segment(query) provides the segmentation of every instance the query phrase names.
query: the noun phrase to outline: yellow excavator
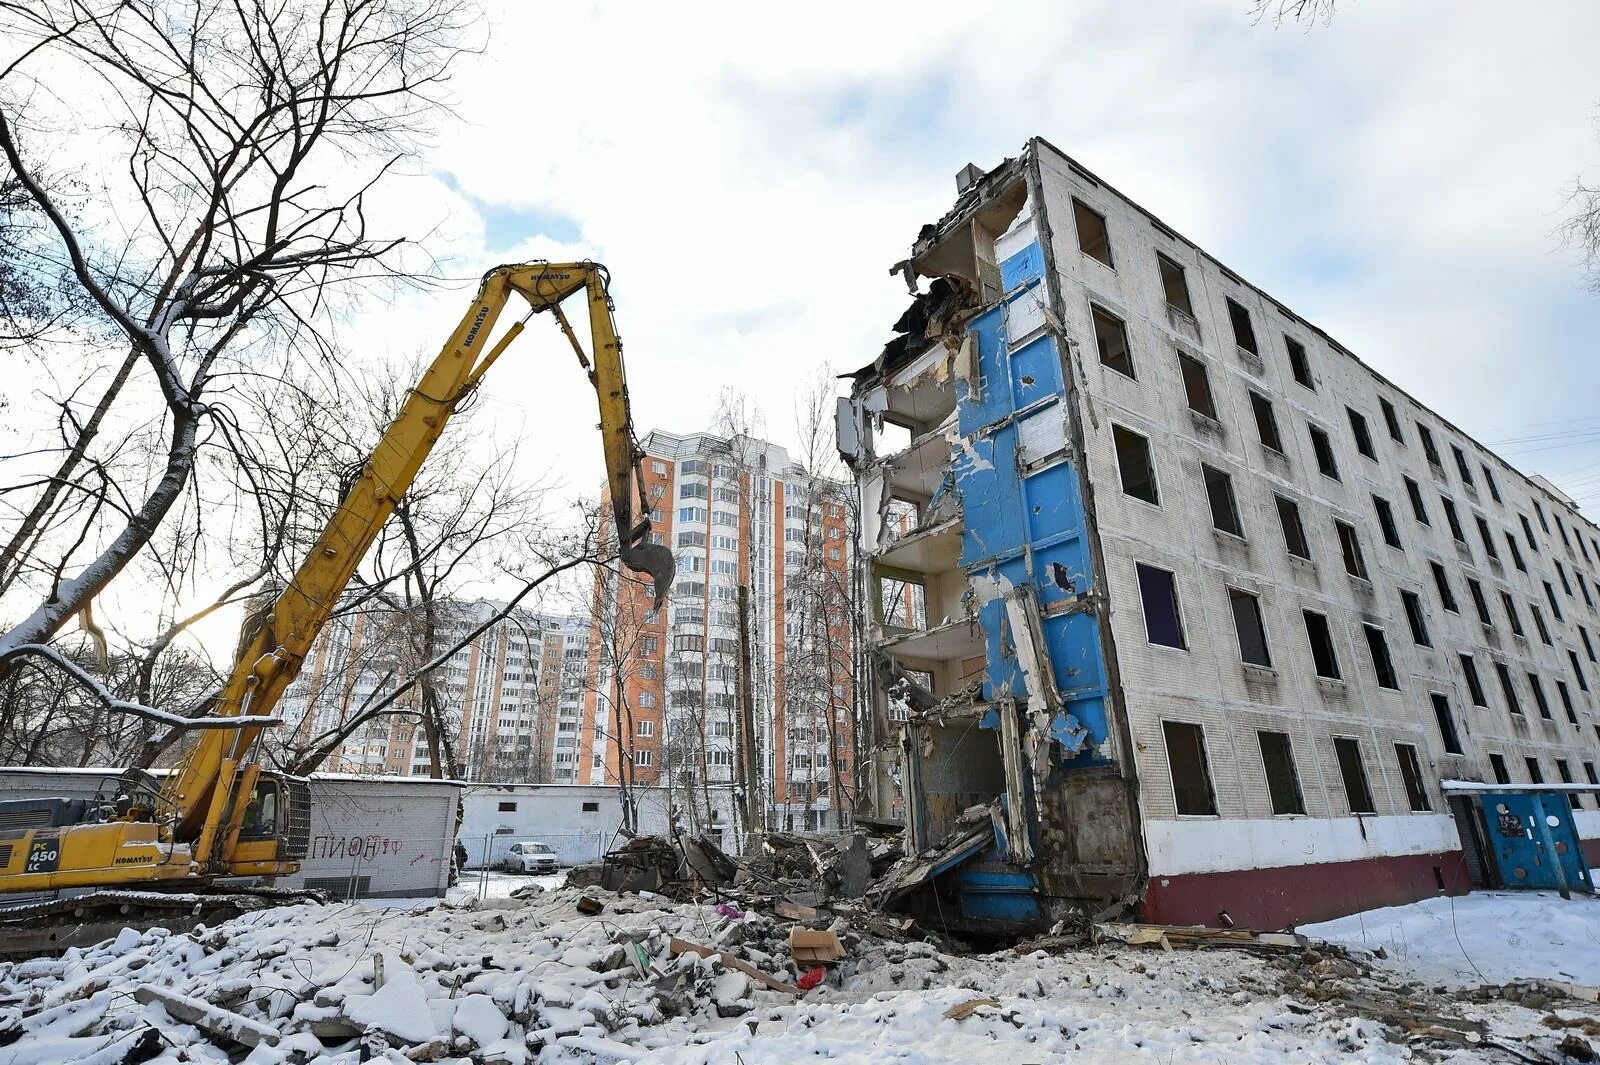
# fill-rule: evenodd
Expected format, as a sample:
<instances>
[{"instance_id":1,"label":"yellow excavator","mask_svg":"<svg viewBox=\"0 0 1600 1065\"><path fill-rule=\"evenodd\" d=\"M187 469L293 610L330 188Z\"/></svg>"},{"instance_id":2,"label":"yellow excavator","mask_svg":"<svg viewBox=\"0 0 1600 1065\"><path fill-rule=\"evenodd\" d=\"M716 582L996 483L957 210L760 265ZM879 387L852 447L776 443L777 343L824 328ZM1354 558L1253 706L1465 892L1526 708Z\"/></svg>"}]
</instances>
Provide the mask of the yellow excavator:
<instances>
[{"instance_id":1,"label":"yellow excavator","mask_svg":"<svg viewBox=\"0 0 1600 1065\"><path fill-rule=\"evenodd\" d=\"M294 874L306 852L311 823L308 782L261 766L258 740L282 694L296 675L359 564L458 407L536 313L552 313L597 392L608 484L622 564L650 578L658 609L670 588L675 565L670 549L650 543L650 502L643 497L643 479L609 290L609 273L599 263L534 263L500 266L486 274L471 306L388 427L312 549L241 650L211 716L241 718L239 728L207 728L165 779L134 769L123 774L114 797L106 801L52 798L0 802L0 906L7 895L72 888L173 889L226 877L270 877ZM0 915L12 927L63 907L87 920L93 904L83 896L15 908ZM587 355L560 304L581 292L586 295L593 356ZM486 349L497 320L514 295L525 299L529 312ZM125 917L125 892L104 892Z\"/></svg>"}]
</instances>

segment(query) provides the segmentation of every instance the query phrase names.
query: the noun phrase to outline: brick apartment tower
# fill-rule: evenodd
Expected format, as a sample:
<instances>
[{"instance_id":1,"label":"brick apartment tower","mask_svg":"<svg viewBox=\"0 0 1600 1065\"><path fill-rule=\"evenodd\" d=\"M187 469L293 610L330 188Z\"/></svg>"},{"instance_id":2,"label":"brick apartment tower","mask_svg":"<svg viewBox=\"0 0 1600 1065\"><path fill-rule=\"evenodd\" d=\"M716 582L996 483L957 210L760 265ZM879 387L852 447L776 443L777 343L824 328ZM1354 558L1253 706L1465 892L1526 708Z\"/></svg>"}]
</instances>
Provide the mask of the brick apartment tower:
<instances>
[{"instance_id":1,"label":"brick apartment tower","mask_svg":"<svg viewBox=\"0 0 1600 1065\"><path fill-rule=\"evenodd\" d=\"M707 786L745 781L742 736L751 736L757 793L767 828L804 829L847 823L855 798L850 582L853 576L850 495L841 483L812 477L775 444L744 437L653 432L643 440L645 479L656 541L673 547L678 569L668 602L659 615L650 610L652 589L628 575L597 579L589 639L578 782L599 785L657 785L673 789L686 829L714 829ZM751 703L747 732L741 706L741 666L748 659ZM748 589L747 646L741 642L740 586Z\"/></svg>"}]
</instances>

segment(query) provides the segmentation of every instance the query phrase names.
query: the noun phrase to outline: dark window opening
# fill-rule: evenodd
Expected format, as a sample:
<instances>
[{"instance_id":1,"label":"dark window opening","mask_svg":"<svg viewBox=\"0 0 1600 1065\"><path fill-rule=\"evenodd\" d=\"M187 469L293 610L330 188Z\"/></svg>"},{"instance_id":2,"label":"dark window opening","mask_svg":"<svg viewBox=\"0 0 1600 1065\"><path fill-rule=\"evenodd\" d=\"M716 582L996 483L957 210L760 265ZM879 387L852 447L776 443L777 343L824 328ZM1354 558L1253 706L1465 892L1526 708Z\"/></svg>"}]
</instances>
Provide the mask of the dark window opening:
<instances>
[{"instance_id":1,"label":"dark window opening","mask_svg":"<svg viewBox=\"0 0 1600 1065\"><path fill-rule=\"evenodd\" d=\"M1302 610L1307 637L1312 651L1316 674L1320 677L1331 679L1339 679L1341 675L1339 669L1335 647L1326 616L1309 610Z\"/></svg>"},{"instance_id":2,"label":"dark window opening","mask_svg":"<svg viewBox=\"0 0 1600 1065\"><path fill-rule=\"evenodd\" d=\"M1242 537L1244 533L1231 478L1228 474L1202 463L1202 470L1214 527L1222 531Z\"/></svg>"},{"instance_id":3,"label":"dark window opening","mask_svg":"<svg viewBox=\"0 0 1600 1065\"><path fill-rule=\"evenodd\" d=\"M1566 759L1556 759L1555 763L1560 781L1567 784L1574 783L1569 763ZM1574 810L1582 807L1582 793L1578 792L1568 793L1569 802Z\"/></svg>"},{"instance_id":4,"label":"dark window opening","mask_svg":"<svg viewBox=\"0 0 1600 1065\"><path fill-rule=\"evenodd\" d=\"M1554 565L1565 595L1570 599L1573 593L1564 568L1562 564L1559 560L1554 560Z\"/></svg>"},{"instance_id":5,"label":"dark window opening","mask_svg":"<svg viewBox=\"0 0 1600 1065\"><path fill-rule=\"evenodd\" d=\"M1316 426L1307 426L1319 470L1323 475L1335 480L1341 480L1335 456L1327 433Z\"/></svg>"},{"instance_id":6,"label":"dark window opening","mask_svg":"<svg viewBox=\"0 0 1600 1065\"><path fill-rule=\"evenodd\" d=\"M1276 503L1287 551L1290 555L1309 560L1311 556L1297 504L1281 496L1275 496Z\"/></svg>"},{"instance_id":7,"label":"dark window opening","mask_svg":"<svg viewBox=\"0 0 1600 1065\"><path fill-rule=\"evenodd\" d=\"M1371 625L1362 625L1371 656L1377 683L1382 688L1393 690L1400 690L1400 684L1387 646L1385 634L1382 629Z\"/></svg>"},{"instance_id":8,"label":"dark window opening","mask_svg":"<svg viewBox=\"0 0 1600 1065\"><path fill-rule=\"evenodd\" d=\"M1543 585L1552 614L1558 622L1564 621L1564 617L1558 601L1555 595L1553 587L1548 581L1543 581Z\"/></svg>"},{"instance_id":9,"label":"dark window opening","mask_svg":"<svg viewBox=\"0 0 1600 1065\"><path fill-rule=\"evenodd\" d=\"M1481 624L1487 627L1492 627L1493 623L1486 599L1480 582L1472 578L1467 578L1466 582L1474 605L1477 616Z\"/></svg>"},{"instance_id":10,"label":"dark window opening","mask_svg":"<svg viewBox=\"0 0 1600 1065\"><path fill-rule=\"evenodd\" d=\"M1164 255L1157 253L1158 265L1167 305L1193 319L1194 313L1186 281L1186 277L1184 268Z\"/></svg>"},{"instance_id":11,"label":"dark window opening","mask_svg":"<svg viewBox=\"0 0 1600 1065\"><path fill-rule=\"evenodd\" d=\"M1109 368L1131 378L1136 378L1125 322L1096 305L1090 305L1100 362Z\"/></svg>"},{"instance_id":12,"label":"dark window opening","mask_svg":"<svg viewBox=\"0 0 1600 1065\"><path fill-rule=\"evenodd\" d=\"M1217 811L1209 770L1202 728L1198 725L1164 720L1162 724L1172 779L1176 812L1181 815L1215 815Z\"/></svg>"},{"instance_id":13,"label":"dark window opening","mask_svg":"<svg viewBox=\"0 0 1600 1065\"><path fill-rule=\"evenodd\" d=\"M1449 583L1447 574L1443 566L1434 560L1429 562L1430 567L1442 607L1447 611L1454 613L1459 613L1458 605Z\"/></svg>"},{"instance_id":14,"label":"dark window opening","mask_svg":"<svg viewBox=\"0 0 1600 1065\"><path fill-rule=\"evenodd\" d=\"M1352 576L1365 580L1368 576L1357 533L1353 526L1341 521L1335 520L1335 524L1346 570Z\"/></svg>"},{"instance_id":15,"label":"dark window opening","mask_svg":"<svg viewBox=\"0 0 1600 1065\"><path fill-rule=\"evenodd\" d=\"M1231 298L1226 298L1227 307L1237 347L1259 357L1259 351L1249 312L1241 305Z\"/></svg>"},{"instance_id":16,"label":"dark window opening","mask_svg":"<svg viewBox=\"0 0 1600 1065\"><path fill-rule=\"evenodd\" d=\"M1432 644L1419 596L1409 591L1400 591L1401 599L1413 639L1417 645L1431 647Z\"/></svg>"},{"instance_id":17,"label":"dark window opening","mask_svg":"<svg viewBox=\"0 0 1600 1065\"><path fill-rule=\"evenodd\" d=\"M1263 618L1258 597L1245 591L1229 588L1228 592L1242 659L1246 663L1270 668L1271 662Z\"/></svg>"},{"instance_id":18,"label":"dark window opening","mask_svg":"<svg viewBox=\"0 0 1600 1065\"><path fill-rule=\"evenodd\" d=\"M1185 647L1174 573L1141 563L1135 563L1148 638L1151 643L1180 649Z\"/></svg>"},{"instance_id":19,"label":"dark window opening","mask_svg":"<svg viewBox=\"0 0 1600 1065\"><path fill-rule=\"evenodd\" d=\"M1505 663L1495 662L1495 671L1510 713L1522 716L1523 710L1509 668Z\"/></svg>"},{"instance_id":20,"label":"dark window opening","mask_svg":"<svg viewBox=\"0 0 1600 1065\"><path fill-rule=\"evenodd\" d=\"M1449 497L1441 496L1441 500L1447 520L1453 539L1463 544L1467 542L1460 522L1458 513L1454 503Z\"/></svg>"},{"instance_id":21,"label":"dark window opening","mask_svg":"<svg viewBox=\"0 0 1600 1065\"><path fill-rule=\"evenodd\" d=\"M1550 528L1543 510L1536 499L1533 503L1536 516L1540 523L1542 529L1547 536L1550 532Z\"/></svg>"},{"instance_id":22,"label":"dark window opening","mask_svg":"<svg viewBox=\"0 0 1600 1065\"><path fill-rule=\"evenodd\" d=\"M1482 465L1481 469L1485 482L1490 492L1491 498L1497 503L1502 503L1503 501L1496 481L1491 470L1487 465Z\"/></svg>"},{"instance_id":23,"label":"dark window opening","mask_svg":"<svg viewBox=\"0 0 1600 1065\"><path fill-rule=\"evenodd\" d=\"M1273 813L1277 815L1302 815L1306 812L1289 736L1285 733L1269 731L1258 731L1258 739L1263 761Z\"/></svg>"},{"instance_id":24,"label":"dark window opening","mask_svg":"<svg viewBox=\"0 0 1600 1065\"><path fill-rule=\"evenodd\" d=\"M1420 525L1432 526L1424 504L1419 485L1409 477L1405 477L1404 481L1415 519Z\"/></svg>"},{"instance_id":25,"label":"dark window opening","mask_svg":"<svg viewBox=\"0 0 1600 1065\"><path fill-rule=\"evenodd\" d=\"M1191 410L1213 419L1217 419L1218 415L1206 368L1202 362L1187 355L1178 355L1188 405Z\"/></svg>"},{"instance_id":26,"label":"dark window opening","mask_svg":"<svg viewBox=\"0 0 1600 1065\"><path fill-rule=\"evenodd\" d=\"M1397 759L1407 796L1410 809L1416 812L1425 812L1431 810L1431 804L1423 781L1422 772L1416 749L1413 745L1397 743L1395 747Z\"/></svg>"},{"instance_id":27,"label":"dark window opening","mask_svg":"<svg viewBox=\"0 0 1600 1065\"><path fill-rule=\"evenodd\" d=\"M1381 411L1389 434L1392 439L1401 444L1405 443L1401 425L1394 407L1388 400L1380 398L1379 402Z\"/></svg>"},{"instance_id":28,"label":"dark window opening","mask_svg":"<svg viewBox=\"0 0 1600 1065\"><path fill-rule=\"evenodd\" d=\"M1596 662L1596 656L1590 636L1585 627L1579 625L1577 628L1587 656L1591 662Z\"/></svg>"},{"instance_id":29,"label":"dark window opening","mask_svg":"<svg viewBox=\"0 0 1600 1065\"><path fill-rule=\"evenodd\" d=\"M1114 266L1105 216L1073 197L1072 204L1080 248L1082 252L1110 267Z\"/></svg>"},{"instance_id":30,"label":"dark window opening","mask_svg":"<svg viewBox=\"0 0 1600 1065\"><path fill-rule=\"evenodd\" d=\"M1499 555L1492 536L1490 528L1486 520L1480 516L1475 516L1476 523L1486 552L1491 559L1498 559Z\"/></svg>"},{"instance_id":31,"label":"dark window opening","mask_svg":"<svg viewBox=\"0 0 1600 1065\"><path fill-rule=\"evenodd\" d=\"M1347 408L1347 414L1355 443L1360 454L1369 459L1376 461L1377 457L1366 420L1363 415L1351 408Z\"/></svg>"},{"instance_id":32,"label":"dark window opening","mask_svg":"<svg viewBox=\"0 0 1600 1065\"><path fill-rule=\"evenodd\" d=\"M1531 551L1538 554L1539 548L1530 523L1526 515L1518 513L1518 517L1523 530L1525 539Z\"/></svg>"},{"instance_id":33,"label":"dark window opening","mask_svg":"<svg viewBox=\"0 0 1600 1065\"><path fill-rule=\"evenodd\" d=\"M1526 564L1514 534L1509 530L1505 530L1504 534L1507 546L1515 566L1519 571L1528 572Z\"/></svg>"},{"instance_id":34,"label":"dark window opening","mask_svg":"<svg viewBox=\"0 0 1600 1065\"><path fill-rule=\"evenodd\" d=\"M1535 784L1543 784L1544 780L1541 766L1535 757L1529 756L1525 758L1525 763L1529 778L1530 783Z\"/></svg>"},{"instance_id":35,"label":"dark window opening","mask_svg":"<svg viewBox=\"0 0 1600 1065\"><path fill-rule=\"evenodd\" d=\"M1149 442L1147 438L1122 427L1113 425L1113 436L1123 492L1128 495L1159 506L1159 497Z\"/></svg>"},{"instance_id":36,"label":"dark window opening","mask_svg":"<svg viewBox=\"0 0 1600 1065\"><path fill-rule=\"evenodd\" d=\"M1513 598L1508 592L1501 591L1502 603L1514 636L1524 637L1524 630Z\"/></svg>"},{"instance_id":37,"label":"dark window opening","mask_svg":"<svg viewBox=\"0 0 1600 1065\"><path fill-rule=\"evenodd\" d=\"M1556 516L1555 521L1557 532L1561 539L1563 544L1570 550L1570 541L1568 537L1566 529L1559 516Z\"/></svg>"},{"instance_id":38,"label":"dark window opening","mask_svg":"<svg viewBox=\"0 0 1600 1065\"><path fill-rule=\"evenodd\" d=\"M582 803L581 812L588 813L595 812L599 812L599 801L586 801Z\"/></svg>"},{"instance_id":39,"label":"dark window opening","mask_svg":"<svg viewBox=\"0 0 1600 1065\"><path fill-rule=\"evenodd\" d=\"M1416 422L1417 433L1422 444L1426 459L1432 466L1442 468L1442 462L1431 430L1426 426Z\"/></svg>"},{"instance_id":40,"label":"dark window opening","mask_svg":"<svg viewBox=\"0 0 1600 1065\"><path fill-rule=\"evenodd\" d=\"M1312 376L1306 350L1303 344L1286 334L1284 338L1292 373L1296 382L1306 388L1315 391L1314 380Z\"/></svg>"},{"instance_id":41,"label":"dark window opening","mask_svg":"<svg viewBox=\"0 0 1600 1065\"><path fill-rule=\"evenodd\" d=\"M1270 401L1258 393L1250 391L1252 409L1260 441L1263 446L1278 453L1283 454L1282 440L1277 424L1273 407Z\"/></svg>"},{"instance_id":42,"label":"dark window opening","mask_svg":"<svg viewBox=\"0 0 1600 1065\"><path fill-rule=\"evenodd\" d=\"M1451 448L1456 465L1463 484L1470 486L1475 484L1472 472L1465 455L1460 447L1452 444Z\"/></svg>"},{"instance_id":43,"label":"dark window opening","mask_svg":"<svg viewBox=\"0 0 1600 1065\"><path fill-rule=\"evenodd\" d=\"M1375 808L1358 743L1355 739L1336 736L1333 740L1336 752L1348 805L1351 813L1374 813Z\"/></svg>"},{"instance_id":44,"label":"dark window opening","mask_svg":"<svg viewBox=\"0 0 1600 1065\"><path fill-rule=\"evenodd\" d=\"M497 812L516 812L518 804L514 801L499 801L497 804Z\"/></svg>"},{"instance_id":45,"label":"dark window opening","mask_svg":"<svg viewBox=\"0 0 1600 1065\"><path fill-rule=\"evenodd\" d=\"M1530 610L1541 639L1544 644L1553 646L1553 642L1541 611L1538 604L1530 604Z\"/></svg>"},{"instance_id":46,"label":"dark window opening","mask_svg":"<svg viewBox=\"0 0 1600 1065\"><path fill-rule=\"evenodd\" d=\"M1585 692L1589 691L1589 685L1585 675L1581 667L1578 657L1575 651L1568 649L1568 653L1572 671L1580 689Z\"/></svg>"},{"instance_id":47,"label":"dark window opening","mask_svg":"<svg viewBox=\"0 0 1600 1065\"><path fill-rule=\"evenodd\" d=\"M1510 777L1503 756L1491 753L1489 757L1492 773L1497 784L1510 784Z\"/></svg>"},{"instance_id":48,"label":"dark window opening","mask_svg":"<svg viewBox=\"0 0 1600 1065\"><path fill-rule=\"evenodd\" d=\"M1437 723L1445 751L1452 754L1462 754L1463 751L1447 696L1436 692L1430 694Z\"/></svg>"},{"instance_id":49,"label":"dark window opening","mask_svg":"<svg viewBox=\"0 0 1600 1065\"><path fill-rule=\"evenodd\" d=\"M1472 704L1479 707L1487 708L1488 704L1473 657L1469 654L1461 653L1459 658Z\"/></svg>"},{"instance_id":50,"label":"dark window opening","mask_svg":"<svg viewBox=\"0 0 1600 1065\"><path fill-rule=\"evenodd\" d=\"M1564 710L1569 722L1575 725L1579 724L1570 690L1563 680L1558 679L1554 682Z\"/></svg>"},{"instance_id":51,"label":"dark window opening","mask_svg":"<svg viewBox=\"0 0 1600 1065\"><path fill-rule=\"evenodd\" d=\"M1553 719L1546 695L1542 685L1542 681L1536 673L1529 671L1527 677L1530 689L1534 697L1535 704L1542 718L1548 720Z\"/></svg>"},{"instance_id":52,"label":"dark window opening","mask_svg":"<svg viewBox=\"0 0 1600 1065\"><path fill-rule=\"evenodd\" d=\"M1392 508L1388 501L1377 495L1373 495L1372 500L1384 541L1389 546L1400 550L1404 549L1395 520Z\"/></svg>"}]
</instances>

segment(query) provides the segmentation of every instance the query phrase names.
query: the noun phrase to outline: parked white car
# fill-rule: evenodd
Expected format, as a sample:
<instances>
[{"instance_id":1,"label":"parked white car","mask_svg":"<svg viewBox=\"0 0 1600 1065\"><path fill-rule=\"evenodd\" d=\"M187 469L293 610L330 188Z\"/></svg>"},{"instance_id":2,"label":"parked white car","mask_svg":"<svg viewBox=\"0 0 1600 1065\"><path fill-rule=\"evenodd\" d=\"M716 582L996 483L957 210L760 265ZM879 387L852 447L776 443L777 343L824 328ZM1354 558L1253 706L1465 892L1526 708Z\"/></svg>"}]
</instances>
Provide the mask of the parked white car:
<instances>
[{"instance_id":1,"label":"parked white car","mask_svg":"<svg viewBox=\"0 0 1600 1065\"><path fill-rule=\"evenodd\" d=\"M553 873L558 871L559 864L555 851L546 844L534 841L524 841L512 844L505 860L504 867L507 872L534 873Z\"/></svg>"}]
</instances>

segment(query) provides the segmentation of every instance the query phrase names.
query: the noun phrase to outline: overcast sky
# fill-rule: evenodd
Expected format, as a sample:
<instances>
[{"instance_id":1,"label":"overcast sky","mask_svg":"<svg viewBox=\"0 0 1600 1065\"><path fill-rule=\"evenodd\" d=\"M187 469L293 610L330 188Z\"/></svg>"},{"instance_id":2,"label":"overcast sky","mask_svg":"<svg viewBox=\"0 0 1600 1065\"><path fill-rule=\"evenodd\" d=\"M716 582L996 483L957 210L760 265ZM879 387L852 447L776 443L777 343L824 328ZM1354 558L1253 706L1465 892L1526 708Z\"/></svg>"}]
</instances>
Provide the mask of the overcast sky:
<instances>
[{"instance_id":1,"label":"overcast sky","mask_svg":"<svg viewBox=\"0 0 1600 1065\"><path fill-rule=\"evenodd\" d=\"M451 274L474 277L492 264L534 257L593 257L611 266L639 431L708 429L721 386L743 389L765 412L767 435L783 444L794 439L794 395L823 367L844 371L871 359L907 298L888 268L954 199L954 172L971 160L987 170L1041 134L1475 436L1528 470L1547 473L1592 505L1600 500L1600 448L1572 433L1600 434L1599 297L1585 289L1578 260L1555 236L1574 179L1600 179L1600 6L1590 2L1527 4L1346 1L1333 24L1308 30L1251 24L1249 0L1188 0L1164 4L921 5L698 5L491 4L487 53L463 66L452 87L457 111L415 176L394 189L392 209L442 223L433 242ZM593 490L601 473L590 395L550 322L535 321L535 342L496 369L484 403L493 434L525 437L524 456L544 464L574 492ZM467 297L459 291L386 308L367 335L376 358L441 342Z\"/></svg>"}]
</instances>

